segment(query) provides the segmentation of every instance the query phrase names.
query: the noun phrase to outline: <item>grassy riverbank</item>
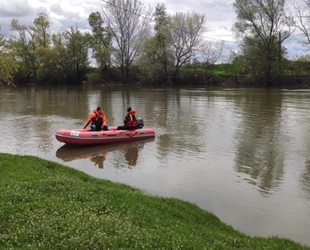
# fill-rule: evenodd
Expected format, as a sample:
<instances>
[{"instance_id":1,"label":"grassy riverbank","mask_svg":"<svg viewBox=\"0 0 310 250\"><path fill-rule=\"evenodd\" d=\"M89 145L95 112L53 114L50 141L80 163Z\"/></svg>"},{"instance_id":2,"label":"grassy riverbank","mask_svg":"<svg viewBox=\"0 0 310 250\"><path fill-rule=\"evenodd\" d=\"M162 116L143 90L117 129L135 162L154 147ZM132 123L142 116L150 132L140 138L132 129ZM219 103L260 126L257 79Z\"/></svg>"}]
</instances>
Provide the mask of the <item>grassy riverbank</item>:
<instances>
[{"instance_id":1,"label":"grassy riverbank","mask_svg":"<svg viewBox=\"0 0 310 250\"><path fill-rule=\"evenodd\" d=\"M140 249L144 248L151 249L290 249L304 249L301 245L288 240L275 238L256 238L247 236L222 223L218 218L192 204L178 200L148 196L133 188L127 186L93 178L81 172L50 162L35 157L0 154L0 249L6 248L41 249L105 249L109 248L118 249Z\"/></svg>"}]
</instances>

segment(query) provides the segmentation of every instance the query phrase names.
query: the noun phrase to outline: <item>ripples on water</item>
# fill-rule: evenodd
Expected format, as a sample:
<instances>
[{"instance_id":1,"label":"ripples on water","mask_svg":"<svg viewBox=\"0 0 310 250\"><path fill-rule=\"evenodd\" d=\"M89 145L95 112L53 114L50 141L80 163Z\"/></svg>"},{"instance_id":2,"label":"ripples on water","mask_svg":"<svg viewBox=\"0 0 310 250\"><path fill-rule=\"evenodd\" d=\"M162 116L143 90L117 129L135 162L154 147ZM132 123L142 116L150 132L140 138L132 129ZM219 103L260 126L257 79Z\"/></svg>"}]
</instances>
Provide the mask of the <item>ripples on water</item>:
<instances>
[{"instance_id":1,"label":"ripples on water","mask_svg":"<svg viewBox=\"0 0 310 250\"><path fill-rule=\"evenodd\" d=\"M308 233L310 226L310 130L310 91L274 91L231 89L223 90L185 89L95 88L60 87L55 89L18 88L17 90L3 90L0 95L0 122L1 152L34 155L62 163L96 177L129 184L140 188L147 193L179 198L192 202L213 213L235 228L252 235L277 235L310 244ZM81 128L91 111L100 104L105 110L109 125L121 125L127 106L132 106L144 119L146 126L154 128L156 132L156 138L150 141L87 147L72 147L64 146L55 140L55 132L62 128Z\"/></svg>"}]
</instances>

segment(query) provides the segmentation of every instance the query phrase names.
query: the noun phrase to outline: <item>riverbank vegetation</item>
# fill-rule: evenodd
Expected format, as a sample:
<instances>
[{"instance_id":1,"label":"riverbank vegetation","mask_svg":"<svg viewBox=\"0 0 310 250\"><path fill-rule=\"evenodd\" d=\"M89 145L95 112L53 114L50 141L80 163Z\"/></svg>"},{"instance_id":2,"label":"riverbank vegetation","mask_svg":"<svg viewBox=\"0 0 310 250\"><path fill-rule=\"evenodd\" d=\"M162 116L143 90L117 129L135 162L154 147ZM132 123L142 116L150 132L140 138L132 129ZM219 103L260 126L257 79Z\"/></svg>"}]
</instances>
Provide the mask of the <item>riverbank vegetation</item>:
<instances>
[{"instance_id":1,"label":"riverbank vegetation","mask_svg":"<svg viewBox=\"0 0 310 250\"><path fill-rule=\"evenodd\" d=\"M209 85L226 83L232 86L251 85L273 87L283 82L289 85L296 85L296 81L308 84L310 58L306 56L297 56L295 60L288 60L285 41L297 30L301 32L303 39L302 44L305 48L309 47L310 13L310 0L307 0L288 14L285 0L235 0L233 5L238 19L233 26L238 42L238 50L227 52L227 44L234 41L210 41L203 34L208 27L205 14L179 12L170 15L164 4L158 4L155 9L148 9L138 0L108 0L99 5L97 12L90 13L88 19L89 31L82 31L75 25L66 30L52 33L50 29L51 22L48 15L42 13L38 15L30 26L23 24L16 18L11 21L12 36L5 38L0 35L0 83L6 84L97 84L134 83L176 85L188 84ZM217 65L226 49L226 64ZM95 71L89 67L95 63ZM301 63L307 67L299 67ZM220 67L224 70L217 71Z\"/></svg>"},{"instance_id":2,"label":"riverbank vegetation","mask_svg":"<svg viewBox=\"0 0 310 250\"><path fill-rule=\"evenodd\" d=\"M203 210L192 204L175 199L156 197L143 194L138 190L127 186L93 178L79 171L51 162L34 157L0 154L0 223L0 248L7 249L49 249L53 248L70 249L144 249L253 249L310 249L287 239L250 237L236 231L231 227L223 223L215 216Z\"/></svg>"}]
</instances>

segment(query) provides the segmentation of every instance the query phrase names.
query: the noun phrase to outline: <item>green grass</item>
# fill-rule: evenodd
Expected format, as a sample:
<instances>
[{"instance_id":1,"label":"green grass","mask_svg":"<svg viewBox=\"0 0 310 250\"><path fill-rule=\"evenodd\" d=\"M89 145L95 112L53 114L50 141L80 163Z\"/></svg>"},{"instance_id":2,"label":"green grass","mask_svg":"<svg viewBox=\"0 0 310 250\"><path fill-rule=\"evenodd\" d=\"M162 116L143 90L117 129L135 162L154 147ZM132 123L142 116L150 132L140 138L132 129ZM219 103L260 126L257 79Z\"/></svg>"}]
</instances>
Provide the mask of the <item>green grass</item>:
<instances>
[{"instance_id":1,"label":"green grass","mask_svg":"<svg viewBox=\"0 0 310 250\"><path fill-rule=\"evenodd\" d=\"M309 249L289 240L276 238L260 238L250 237L236 231L231 227L223 223L215 216L190 203L178 200L145 195L138 190L127 186L93 178L83 173L56 163L43 160L35 157L0 154L0 249L144 249L270 249Z\"/></svg>"},{"instance_id":2,"label":"green grass","mask_svg":"<svg viewBox=\"0 0 310 250\"><path fill-rule=\"evenodd\" d=\"M285 66L284 76L309 76L310 74L310 62L292 61L288 61L286 67ZM222 77L227 76L233 76L235 75L234 66L233 64L225 63L221 64L214 64L213 75L216 76ZM194 65L185 65L187 66L182 66L180 70L183 72L195 72L204 73L206 69L206 67Z\"/></svg>"},{"instance_id":3,"label":"green grass","mask_svg":"<svg viewBox=\"0 0 310 250\"><path fill-rule=\"evenodd\" d=\"M234 74L234 69L232 64L230 64L226 63L228 64L218 64L214 65L214 67L213 72L214 76L233 76ZM198 72L203 73L206 71L206 67L193 65L185 65L187 66L182 66L180 70L183 72Z\"/></svg>"}]
</instances>

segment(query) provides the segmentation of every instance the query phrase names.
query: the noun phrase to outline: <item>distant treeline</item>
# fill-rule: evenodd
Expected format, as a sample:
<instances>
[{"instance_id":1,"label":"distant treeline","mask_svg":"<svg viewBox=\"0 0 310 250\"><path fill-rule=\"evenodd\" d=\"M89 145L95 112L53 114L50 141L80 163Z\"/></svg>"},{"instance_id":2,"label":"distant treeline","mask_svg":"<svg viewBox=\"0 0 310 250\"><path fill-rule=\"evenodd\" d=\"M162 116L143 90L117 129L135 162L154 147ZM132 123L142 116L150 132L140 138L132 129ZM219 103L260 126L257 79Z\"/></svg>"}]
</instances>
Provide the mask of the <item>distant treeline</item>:
<instances>
[{"instance_id":1,"label":"distant treeline","mask_svg":"<svg viewBox=\"0 0 310 250\"><path fill-rule=\"evenodd\" d=\"M287 50L284 43L296 29L302 32L304 40L303 46L310 46L310 0L306 0L302 5L295 7L294 15L290 16L286 11L285 0L235 0L234 7L237 16L237 20L233 27L239 42L239 52L231 52L222 75L215 72L214 68L220 68L216 64L221 57L226 46L224 41L210 42L202 35L205 30L206 16L202 14L178 12L172 15L168 14L164 4L158 4L154 10L148 9L138 0L108 0L103 2L103 6L98 6L99 12L90 13L88 20L92 32L82 32L76 25L62 32L51 33L49 16L42 13L37 16L31 26L25 26L16 19L11 20L12 35L8 38L0 35L0 83L4 85L15 84L95 84L134 83L139 82L153 84L186 84L185 78L188 82L203 83L210 82L215 76L230 76L239 84L245 81L251 82L263 86L275 86L286 76L309 76L309 69L310 56L302 56L293 61L286 60ZM96 63L96 68L90 67L90 54Z\"/></svg>"}]
</instances>

